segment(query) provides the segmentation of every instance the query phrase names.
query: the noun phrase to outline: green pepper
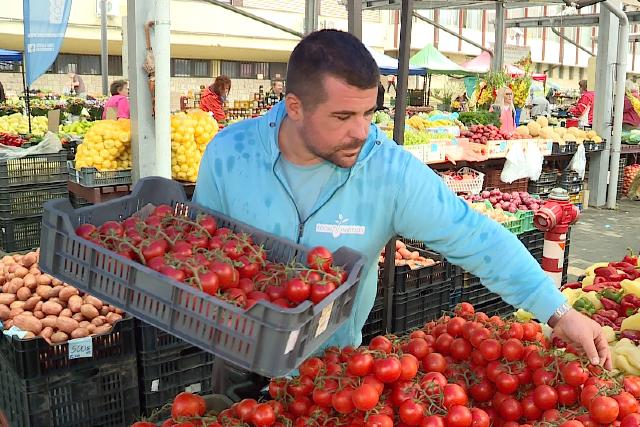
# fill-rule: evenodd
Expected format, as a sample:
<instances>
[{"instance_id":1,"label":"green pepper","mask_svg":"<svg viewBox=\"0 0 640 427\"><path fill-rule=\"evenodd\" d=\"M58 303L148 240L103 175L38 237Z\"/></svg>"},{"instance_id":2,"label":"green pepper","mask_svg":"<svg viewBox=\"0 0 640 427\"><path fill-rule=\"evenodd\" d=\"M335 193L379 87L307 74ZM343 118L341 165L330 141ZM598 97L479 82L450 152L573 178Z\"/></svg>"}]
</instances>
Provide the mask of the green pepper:
<instances>
[{"instance_id":1,"label":"green pepper","mask_svg":"<svg viewBox=\"0 0 640 427\"><path fill-rule=\"evenodd\" d=\"M596 309L592 302L587 298L586 297L582 297L575 301L573 305L573 308L580 312L581 312L590 316L594 314L596 311Z\"/></svg>"},{"instance_id":2,"label":"green pepper","mask_svg":"<svg viewBox=\"0 0 640 427\"><path fill-rule=\"evenodd\" d=\"M611 289L606 289L599 293L601 297L614 301L619 304L621 301L624 295L624 291L621 291L617 292Z\"/></svg>"}]
</instances>

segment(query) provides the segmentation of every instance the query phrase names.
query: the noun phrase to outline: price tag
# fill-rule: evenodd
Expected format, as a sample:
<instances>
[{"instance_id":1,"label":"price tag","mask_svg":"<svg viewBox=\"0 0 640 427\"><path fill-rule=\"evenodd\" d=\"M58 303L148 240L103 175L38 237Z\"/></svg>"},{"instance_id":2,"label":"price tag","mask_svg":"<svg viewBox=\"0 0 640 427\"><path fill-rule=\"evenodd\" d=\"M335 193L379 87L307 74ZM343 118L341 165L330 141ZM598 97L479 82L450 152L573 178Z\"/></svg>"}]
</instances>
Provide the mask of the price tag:
<instances>
[{"instance_id":1,"label":"price tag","mask_svg":"<svg viewBox=\"0 0 640 427\"><path fill-rule=\"evenodd\" d=\"M332 311L333 305L333 301L331 304L326 307L322 310L315 336L319 336L321 334L327 329L330 318Z\"/></svg>"},{"instance_id":2,"label":"price tag","mask_svg":"<svg viewBox=\"0 0 640 427\"><path fill-rule=\"evenodd\" d=\"M195 383L185 387L185 392L194 393L200 393L202 390L201 384L199 383Z\"/></svg>"},{"instance_id":3,"label":"price tag","mask_svg":"<svg viewBox=\"0 0 640 427\"><path fill-rule=\"evenodd\" d=\"M502 152L506 151L507 147L507 142L505 141L501 141L499 146L500 152Z\"/></svg>"},{"instance_id":4,"label":"price tag","mask_svg":"<svg viewBox=\"0 0 640 427\"><path fill-rule=\"evenodd\" d=\"M434 143L432 144L431 145L431 152L434 153L438 152L439 146L439 145Z\"/></svg>"},{"instance_id":5,"label":"price tag","mask_svg":"<svg viewBox=\"0 0 640 427\"><path fill-rule=\"evenodd\" d=\"M82 338L74 339L68 342L68 359L89 358L93 357L93 345L91 337L86 337Z\"/></svg>"},{"instance_id":6,"label":"price tag","mask_svg":"<svg viewBox=\"0 0 640 427\"><path fill-rule=\"evenodd\" d=\"M158 392L159 390L159 386L160 380L158 379L154 379L151 384L151 392Z\"/></svg>"},{"instance_id":7,"label":"price tag","mask_svg":"<svg viewBox=\"0 0 640 427\"><path fill-rule=\"evenodd\" d=\"M19 338L19 339L23 339L27 332L22 330L16 326L12 326L10 329L6 330L3 331L3 334L10 338L10 337L15 336Z\"/></svg>"},{"instance_id":8,"label":"price tag","mask_svg":"<svg viewBox=\"0 0 640 427\"><path fill-rule=\"evenodd\" d=\"M290 333L285 350L284 354L287 354L291 352L295 347L300 331L299 330L295 330Z\"/></svg>"}]
</instances>

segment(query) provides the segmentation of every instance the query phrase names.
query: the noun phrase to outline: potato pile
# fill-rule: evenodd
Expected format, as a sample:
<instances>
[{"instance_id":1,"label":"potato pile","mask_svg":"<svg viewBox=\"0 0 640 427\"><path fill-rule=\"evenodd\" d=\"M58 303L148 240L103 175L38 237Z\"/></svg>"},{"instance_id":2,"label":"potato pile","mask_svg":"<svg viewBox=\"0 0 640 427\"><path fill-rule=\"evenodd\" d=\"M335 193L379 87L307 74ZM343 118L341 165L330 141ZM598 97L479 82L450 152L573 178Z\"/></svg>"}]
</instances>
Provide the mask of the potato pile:
<instances>
[{"instance_id":1,"label":"potato pile","mask_svg":"<svg viewBox=\"0 0 640 427\"><path fill-rule=\"evenodd\" d=\"M421 256L419 251L415 250L415 248L410 247L400 240L396 240L395 262L395 266L409 266L412 270L424 267L435 265L437 263L432 259ZM385 255L386 247L384 247L379 257L379 264L383 264L385 261Z\"/></svg>"},{"instance_id":2,"label":"potato pile","mask_svg":"<svg viewBox=\"0 0 640 427\"><path fill-rule=\"evenodd\" d=\"M602 138L593 130L585 131L574 127L570 128L558 127L552 127L546 117L542 116L535 121L531 121L526 125L521 125L516 129L515 134L522 139L535 138L548 139L563 145L567 142L574 142L581 144L585 141L593 141L597 143L602 142Z\"/></svg>"},{"instance_id":3,"label":"potato pile","mask_svg":"<svg viewBox=\"0 0 640 427\"><path fill-rule=\"evenodd\" d=\"M33 338L37 336L44 338L49 344L58 344L73 339L110 332L113 325L122 318L123 312L89 295L83 295L75 288L47 274L42 273L38 267L39 251L21 255L5 256L0 261L0 283L2 287L0 295L0 319L5 330L15 326L27 332L23 339Z\"/></svg>"}]
</instances>

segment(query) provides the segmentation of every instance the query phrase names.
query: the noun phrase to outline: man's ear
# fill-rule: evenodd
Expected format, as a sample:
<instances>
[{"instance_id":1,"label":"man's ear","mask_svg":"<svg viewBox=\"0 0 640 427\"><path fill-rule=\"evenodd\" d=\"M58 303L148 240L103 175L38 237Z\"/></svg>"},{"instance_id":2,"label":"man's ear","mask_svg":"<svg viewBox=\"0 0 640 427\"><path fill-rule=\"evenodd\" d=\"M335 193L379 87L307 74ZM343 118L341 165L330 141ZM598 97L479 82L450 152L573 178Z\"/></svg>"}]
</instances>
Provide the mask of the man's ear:
<instances>
[{"instance_id":1,"label":"man's ear","mask_svg":"<svg viewBox=\"0 0 640 427\"><path fill-rule=\"evenodd\" d=\"M300 98L295 95L290 93L291 94L286 94L285 99L285 104L288 116L291 120L296 121L302 121L303 117L303 107Z\"/></svg>"}]
</instances>

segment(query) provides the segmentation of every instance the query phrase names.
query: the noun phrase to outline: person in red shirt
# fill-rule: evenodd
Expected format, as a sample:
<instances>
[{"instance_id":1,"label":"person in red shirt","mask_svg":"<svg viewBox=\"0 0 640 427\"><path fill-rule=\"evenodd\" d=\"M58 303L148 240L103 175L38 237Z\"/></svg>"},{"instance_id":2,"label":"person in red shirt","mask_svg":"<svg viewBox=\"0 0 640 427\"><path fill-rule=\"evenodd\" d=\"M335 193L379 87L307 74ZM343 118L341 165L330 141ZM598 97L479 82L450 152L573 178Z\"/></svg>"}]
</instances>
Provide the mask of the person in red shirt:
<instances>
[{"instance_id":1,"label":"person in red shirt","mask_svg":"<svg viewBox=\"0 0 640 427\"><path fill-rule=\"evenodd\" d=\"M631 97L638 98L638 85L631 81L626 81L626 94L624 99L623 120L623 130L629 130L636 129L640 127L640 116L639 112L635 109L631 101Z\"/></svg>"},{"instance_id":2,"label":"person in red shirt","mask_svg":"<svg viewBox=\"0 0 640 427\"><path fill-rule=\"evenodd\" d=\"M593 121L593 116L595 93L587 90L587 80L581 80L579 84L581 96L577 103L568 111L574 116L580 120L580 126L592 125Z\"/></svg>"},{"instance_id":3,"label":"person in red shirt","mask_svg":"<svg viewBox=\"0 0 640 427\"><path fill-rule=\"evenodd\" d=\"M231 81L228 76L221 75L216 78L213 84L204 90L200 102L200 108L204 111L213 113L215 119L219 122L225 121L226 117L223 106L230 91L231 85Z\"/></svg>"}]
</instances>

